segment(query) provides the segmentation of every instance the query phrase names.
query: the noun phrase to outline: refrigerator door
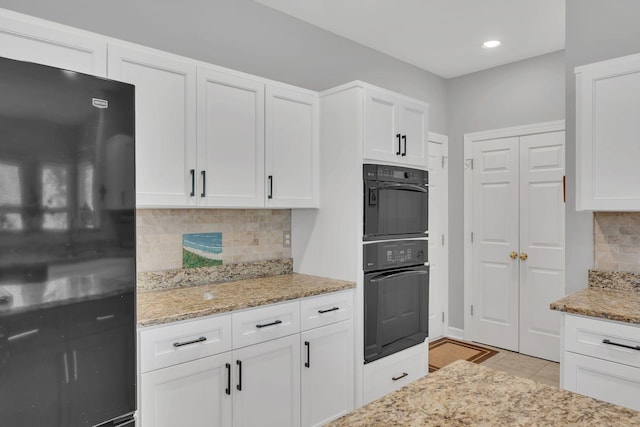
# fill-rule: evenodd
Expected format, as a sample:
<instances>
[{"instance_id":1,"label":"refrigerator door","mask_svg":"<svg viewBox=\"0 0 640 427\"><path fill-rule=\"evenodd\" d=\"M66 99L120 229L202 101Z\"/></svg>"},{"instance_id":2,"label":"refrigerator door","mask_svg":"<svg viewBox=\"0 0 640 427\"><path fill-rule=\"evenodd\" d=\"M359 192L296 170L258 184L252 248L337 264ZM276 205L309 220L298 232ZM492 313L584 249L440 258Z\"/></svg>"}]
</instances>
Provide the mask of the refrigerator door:
<instances>
[{"instance_id":1,"label":"refrigerator door","mask_svg":"<svg viewBox=\"0 0 640 427\"><path fill-rule=\"evenodd\" d=\"M0 292L0 408L1 424L15 426L94 426L135 412L136 400L135 289L135 202L134 86L36 64L0 58Z\"/></svg>"}]
</instances>

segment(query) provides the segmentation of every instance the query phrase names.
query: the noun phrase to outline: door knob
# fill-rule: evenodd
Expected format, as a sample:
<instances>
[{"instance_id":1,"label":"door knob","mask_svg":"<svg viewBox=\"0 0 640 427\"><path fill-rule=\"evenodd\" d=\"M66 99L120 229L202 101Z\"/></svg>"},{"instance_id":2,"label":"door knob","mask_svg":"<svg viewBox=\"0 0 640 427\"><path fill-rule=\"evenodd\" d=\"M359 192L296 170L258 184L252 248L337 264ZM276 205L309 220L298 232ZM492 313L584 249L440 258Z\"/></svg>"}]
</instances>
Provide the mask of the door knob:
<instances>
[{"instance_id":1,"label":"door knob","mask_svg":"<svg viewBox=\"0 0 640 427\"><path fill-rule=\"evenodd\" d=\"M509 255L511 259L516 259L518 256L517 252L515 251L511 251Z\"/></svg>"},{"instance_id":2,"label":"door knob","mask_svg":"<svg viewBox=\"0 0 640 427\"><path fill-rule=\"evenodd\" d=\"M526 261L528 257L527 253L521 252L520 255L520 259L524 261L525 259Z\"/></svg>"}]
</instances>

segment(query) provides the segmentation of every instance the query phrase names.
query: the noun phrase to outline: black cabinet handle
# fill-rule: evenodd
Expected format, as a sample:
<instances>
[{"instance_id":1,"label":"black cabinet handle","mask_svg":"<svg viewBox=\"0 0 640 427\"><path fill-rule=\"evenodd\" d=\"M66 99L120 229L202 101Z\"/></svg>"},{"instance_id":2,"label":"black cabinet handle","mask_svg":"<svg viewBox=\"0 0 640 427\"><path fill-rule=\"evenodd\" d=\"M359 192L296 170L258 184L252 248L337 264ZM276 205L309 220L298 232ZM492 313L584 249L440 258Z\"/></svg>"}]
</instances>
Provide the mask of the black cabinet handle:
<instances>
[{"instance_id":1,"label":"black cabinet handle","mask_svg":"<svg viewBox=\"0 0 640 427\"><path fill-rule=\"evenodd\" d=\"M190 197L194 197L195 195L195 169L191 169L190 171L191 179L191 188Z\"/></svg>"},{"instance_id":2,"label":"black cabinet handle","mask_svg":"<svg viewBox=\"0 0 640 427\"><path fill-rule=\"evenodd\" d=\"M201 170L202 182L202 192L200 196L203 197L205 197L206 193L206 172L204 169L202 172Z\"/></svg>"},{"instance_id":3,"label":"black cabinet handle","mask_svg":"<svg viewBox=\"0 0 640 427\"><path fill-rule=\"evenodd\" d=\"M238 383L236 386L237 390L240 391L242 390L242 362L239 360L237 360L236 363L238 367Z\"/></svg>"},{"instance_id":4,"label":"black cabinet handle","mask_svg":"<svg viewBox=\"0 0 640 427\"><path fill-rule=\"evenodd\" d=\"M280 320L275 320L275 321L270 323L264 324L256 324L257 329L258 328L262 328L275 325L281 324L283 322Z\"/></svg>"},{"instance_id":5,"label":"black cabinet handle","mask_svg":"<svg viewBox=\"0 0 640 427\"><path fill-rule=\"evenodd\" d=\"M320 314L324 314L325 313L339 310L339 307L332 307L334 308L323 310L318 310L319 315Z\"/></svg>"},{"instance_id":6,"label":"black cabinet handle","mask_svg":"<svg viewBox=\"0 0 640 427\"><path fill-rule=\"evenodd\" d=\"M227 386L225 390L225 393L228 395L232 394L231 393L231 365L230 363L226 363L225 366L226 366L228 378L227 379Z\"/></svg>"},{"instance_id":7,"label":"black cabinet handle","mask_svg":"<svg viewBox=\"0 0 640 427\"><path fill-rule=\"evenodd\" d=\"M398 149L396 153L396 155L400 155L401 153L401 134L398 133L396 136L396 137L398 140Z\"/></svg>"},{"instance_id":8,"label":"black cabinet handle","mask_svg":"<svg viewBox=\"0 0 640 427\"><path fill-rule=\"evenodd\" d=\"M613 342L608 339L603 339L602 343L621 347L640 351L640 346L634 346L618 343Z\"/></svg>"},{"instance_id":9,"label":"black cabinet handle","mask_svg":"<svg viewBox=\"0 0 640 427\"><path fill-rule=\"evenodd\" d=\"M407 137L406 135L402 135L402 139L404 144L404 148L402 153L401 156L406 156L407 146Z\"/></svg>"},{"instance_id":10,"label":"black cabinet handle","mask_svg":"<svg viewBox=\"0 0 640 427\"><path fill-rule=\"evenodd\" d=\"M409 375L407 374L409 373L403 372L403 374L397 377L392 377L392 380L395 381L399 380Z\"/></svg>"},{"instance_id":11,"label":"black cabinet handle","mask_svg":"<svg viewBox=\"0 0 640 427\"><path fill-rule=\"evenodd\" d=\"M268 199L272 199L273 197L273 177L274 176L270 175L268 177L269 188L268 193Z\"/></svg>"},{"instance_id":12,"label":"black cabinet handle","mask_svg":"<svg viewBox=\"0 0 640 427\"><path fill-rule=\"evenodd\" d=\"M310 343L309 341L305 341L304 344L306 346L307 360L304 365L305 367L310 368Z\"/></svg>"},{"instance_id":13,"label":"black cabinet handle","mask_svg":"<svg viewBox=\"0 0 640 427\"><path fill-rule=\"evenodd\" d=\"M206 341L208 339L205 337L201 337L199 338L191 341L183 342L176 342L172 345L177 348L188 345Z\"/></svg>"}]
</instances>

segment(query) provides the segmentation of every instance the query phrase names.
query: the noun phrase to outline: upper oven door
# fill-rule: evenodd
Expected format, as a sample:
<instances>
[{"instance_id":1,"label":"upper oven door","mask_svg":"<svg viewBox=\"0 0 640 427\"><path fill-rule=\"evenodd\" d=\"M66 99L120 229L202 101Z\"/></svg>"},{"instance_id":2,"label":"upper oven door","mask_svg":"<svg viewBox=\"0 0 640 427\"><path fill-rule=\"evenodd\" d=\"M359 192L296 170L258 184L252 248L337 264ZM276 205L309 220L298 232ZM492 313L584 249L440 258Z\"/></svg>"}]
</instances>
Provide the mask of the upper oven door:
<instances>
[{"instance_id":1,"label":"upper oven door","mask_svg":"<svg viewBox=\"0 0 640 427\"><path fill-rule=\"evenodd\" d=\"M373 240L389 238L424 237L428 230L428 189L427 185L381 181L365 181L364 220L364 240Z\"/></svg>"}]
</instances>

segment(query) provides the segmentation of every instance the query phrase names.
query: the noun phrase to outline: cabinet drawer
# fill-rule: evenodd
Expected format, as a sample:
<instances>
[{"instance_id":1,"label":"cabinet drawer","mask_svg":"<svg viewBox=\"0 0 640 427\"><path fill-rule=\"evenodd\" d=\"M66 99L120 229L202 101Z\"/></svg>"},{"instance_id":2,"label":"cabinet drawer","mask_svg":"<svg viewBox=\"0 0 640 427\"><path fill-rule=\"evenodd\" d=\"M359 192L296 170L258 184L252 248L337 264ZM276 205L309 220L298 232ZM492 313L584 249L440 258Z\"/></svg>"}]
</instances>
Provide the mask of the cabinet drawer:
<instances>
[{"instance_id":1,"label":"cabinet drawer","mask_svg":"<svg viewBox=\"0 0 640 427\"><path fill-rule=\"evenodd\" d=\"M627 325L608 321L565 315L565 350L636 367L640 367L640 326ZM605 339L610 343L604 343Z\"/></svg>"},{"instance_id":2,"label":"cabinet drawer","mask_svg":"<svg viewBox=\"0 0 640 427\"><path fill-rule=\"evenodd\" d=\"M293 334L300 332L300 302L294 302L281 304L249 310L232 315L233 343L233 348L238 348Z\"/></svg>"},{"instance_id":3,"label":"cabinet drawer","mask_svg":"<svg viewBox=\"0 0 640 427\"><path fill-rule=\"evenodd\" d=\"M140 371L142 373L220 353L231 350L231 315L201 319L177 324L140 330L140 358L141 362Z\"/></svg>"},{"instance_id":4,"label":"cabinet drawer","mask_svg":"<svg viewBox=\"0 0 640 427\"><path fill-rule=\"evenodd\" d=\"M353 318L353 291L347 291L305 299L301 301L301 326L302 330L306 330L326 325Z\"/></svg>"},{"instance_id":5,"label":"cabinet drawer","mask_svg":"<svg viewBox=\"0 0 640 427\"><path fill-rule=\"evenodd\" d=\"M427 374L428 358L428 343L424 343L367 364L364 366L364 404L372 401L382 396L398 389Z\"/></svg>"},{"instance_id":6,"label":"cabinet drawer","mask_svg":"<svg viewBox=\"0 0 640 427\"><path fill-rule=\"evenodd\" d=\"M567 390L640 411L640 373L640 369L595 358L569 352L565 352L562 369L563 381L563 387Z\"/></svg>"}]
</instances>

